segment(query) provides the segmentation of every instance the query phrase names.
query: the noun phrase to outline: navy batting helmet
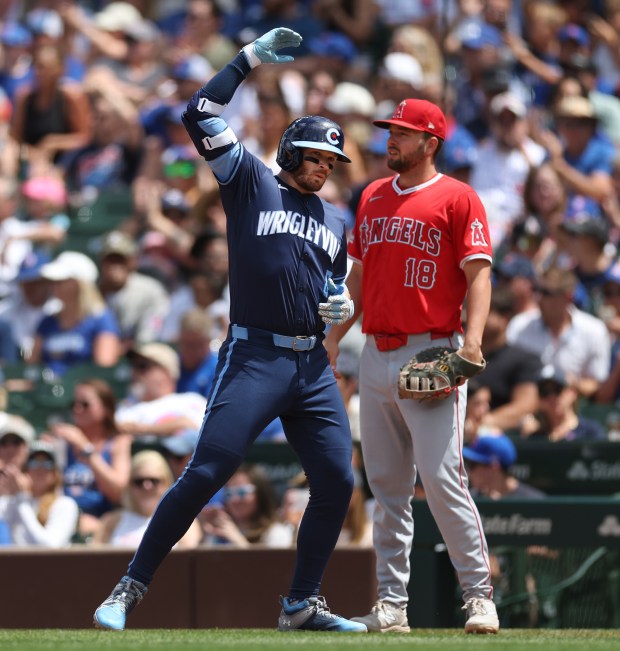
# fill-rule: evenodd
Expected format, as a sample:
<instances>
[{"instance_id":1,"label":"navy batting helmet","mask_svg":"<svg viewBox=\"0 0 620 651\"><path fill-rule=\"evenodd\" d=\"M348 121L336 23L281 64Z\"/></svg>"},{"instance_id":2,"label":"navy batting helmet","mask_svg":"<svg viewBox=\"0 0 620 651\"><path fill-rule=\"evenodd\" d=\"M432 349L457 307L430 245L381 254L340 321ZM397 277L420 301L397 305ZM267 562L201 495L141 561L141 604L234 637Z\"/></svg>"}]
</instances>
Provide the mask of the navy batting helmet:
<instances>
[{"instance_id":1,"label":"navy batting helmet","mask_svg":"<svg viewBox=\"0 0 620 651\"><path fill-rule=\"evenodd\" d=\"M333 121L321 116L306 116L297 119L289 125L282 135L279 146L276 161L281 168L286 171L292 171L300 165L302 160L300 148L310 148L328 151L335 153L340 161L349 163L352 161L343 153L344 143L344 135L340 126Z\"/></svg>"}]
</instances>

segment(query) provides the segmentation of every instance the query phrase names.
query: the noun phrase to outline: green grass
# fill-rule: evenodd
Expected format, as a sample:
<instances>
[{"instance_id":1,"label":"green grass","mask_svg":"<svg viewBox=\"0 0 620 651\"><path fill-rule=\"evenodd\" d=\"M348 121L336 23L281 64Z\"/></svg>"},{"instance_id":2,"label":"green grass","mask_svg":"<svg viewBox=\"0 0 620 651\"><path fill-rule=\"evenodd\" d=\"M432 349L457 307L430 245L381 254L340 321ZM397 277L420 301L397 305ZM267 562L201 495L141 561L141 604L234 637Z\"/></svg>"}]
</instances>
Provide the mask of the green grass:
<instances>
[{"instance_id":1,"label":"green grass","mask_svg":"<svg viewBox=\"0 0 620 651\"><path fill-rule=\"evenodd\" d=\"M461 630L441 629L418 629L409 634L342 634L290 632L285 633L264 629L226 629L193 630L181 629L129 630L121 633L84 630L37 629L33 630L0 630L0 649L26 651L90 651L94 649L109 649L113 651L182 651L196 649L202 651L275 651L290 649L328 649L332 651L348 651L352 649L378 649L418 651L465 651L481 649L499 649L509 651L561 651L586 648L590 651L605 651L620 648L620 629L607 630L593 629L551 630L547 629L529 630L503 630L496 636L465 635Z\"/></svg>"}]
</instances>

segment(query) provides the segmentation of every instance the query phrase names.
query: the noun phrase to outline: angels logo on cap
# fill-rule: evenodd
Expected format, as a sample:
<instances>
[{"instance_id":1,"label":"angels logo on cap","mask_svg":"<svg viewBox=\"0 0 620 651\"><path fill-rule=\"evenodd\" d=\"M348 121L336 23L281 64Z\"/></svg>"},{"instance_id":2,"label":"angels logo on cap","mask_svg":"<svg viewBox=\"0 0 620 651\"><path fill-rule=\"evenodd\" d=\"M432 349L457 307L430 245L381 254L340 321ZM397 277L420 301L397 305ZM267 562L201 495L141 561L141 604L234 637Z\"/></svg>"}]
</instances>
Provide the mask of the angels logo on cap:
<instances>
[{"instance_id":1,"label":"angels logo on cap","mask_svg":"<svg viewBox=\"0 0 620 651\"><path fill-rule=\"evenodd\" d=\"M403 113L406 105L406 101L402 101L396 108L393 114L392 119L402 119L403 117Z\"/></svg>"},{"instance_id":2,"label":"angels logo on cap","mask_svg":"<svg viewBox=\"0 0 620 651\"><path fill-rule=\"evenodd\" d=\"M391 125L427 132L436 137L445 140L446 136L446 118L440 107L433 103L426 100L414 99L406 99L401 102L394 111L391 119L381 120L377 120L372 123L379 128L389 129Z\"/></svg>"}]
</instances>

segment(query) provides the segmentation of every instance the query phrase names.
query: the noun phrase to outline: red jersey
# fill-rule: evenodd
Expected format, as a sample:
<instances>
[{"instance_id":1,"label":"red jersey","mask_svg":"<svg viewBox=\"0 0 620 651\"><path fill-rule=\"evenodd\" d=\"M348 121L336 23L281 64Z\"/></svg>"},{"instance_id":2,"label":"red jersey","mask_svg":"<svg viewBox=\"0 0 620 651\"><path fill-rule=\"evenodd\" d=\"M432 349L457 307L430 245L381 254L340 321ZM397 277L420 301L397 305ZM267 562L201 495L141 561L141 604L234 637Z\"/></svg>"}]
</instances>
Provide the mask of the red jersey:
<instances>
[{"instance_id":1,"label":"red jersey","mask_svg":"<svg viewBox=\"0 0 620 651\"><path fill-rule=\"evenodd\" d=\"M467 262L478 257L492 262L492 252L485 210L478 196L471 187L450 177L438 174L424 184L404 190L397 185L398 176L376 180L368 185L362 194L356 217L356 223L348 245L348 256L363 265L363 331L368 334L415 334L429 332L463 332L461 314L467 287L463 266Z\"/></svg>"}]
</instances>

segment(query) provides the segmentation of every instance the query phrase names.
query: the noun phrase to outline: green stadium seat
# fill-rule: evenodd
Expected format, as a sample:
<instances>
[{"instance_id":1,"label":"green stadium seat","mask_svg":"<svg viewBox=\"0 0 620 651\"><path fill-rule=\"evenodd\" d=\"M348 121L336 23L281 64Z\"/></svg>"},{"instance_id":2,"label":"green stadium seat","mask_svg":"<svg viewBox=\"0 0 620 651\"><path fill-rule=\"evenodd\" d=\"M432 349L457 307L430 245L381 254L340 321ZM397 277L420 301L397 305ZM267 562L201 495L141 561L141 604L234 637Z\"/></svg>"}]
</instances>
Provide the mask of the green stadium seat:
<instances>
[{"instance_id":1,"label":"green stadium seat","mask_svg":"<svg viewBox=\"0 0 620 651\"><path fill-rule=\"evenodd\" d=\"M68 234L95 235L100 235L115 229L133 214L133 196L130 188L115 188L107 190L101 190L95 200L91 203L87 203L70 211L71 223Z\"/></svg>"},{"instance_id":2,"label":"green stadium seat","mask_svg":"<svg viewBox=\"0 0 620 651\"><path fill-rule=\"evenodd\" d=\"M15 362L6 362L0 366L0 376L3 380L3 384L8 392L29 391L33 389L37 382L44 378L52 379L53 373L50 369L40 365L27 363L24 361L17 361Z\"/></svg>"},{"instance_id":3,"label":"green stadium seat","mask_svg":"<svg viewBox=\"0 0 620 651\"><path fill-rule=\"evenodd\" d=\"M22 391L8 392L6 410L9 413L21 416L34 426L36 433L40 434L48 429L50 419L61 420L67 420L69 416L69 409L67 404L58 404L63 402L57 398L51 400L45 391L43 393L39 387L30 391Z\"/></svg>"},{"instance_id":4,"label":"green stadium seat","mask_svg":"<svg viewBox=\"0 0 620 651\"><path fill-rule=\"evenodd\" d=\"M72 387L81 380L96 378L106 381L111 387L118 400L125 397L131 381L131 368L126 361L122 361L116 365L109 367L105 367L92 363L82 363L69 368L63 377L63 383Z\"/></svg>"},{"instance_id":5,"label":"green stadium seat","mask_svg":"<svg viewBox=\"0 0 620 651\"><path fill-rule=\"evenodd\" d=\"M54 257L65 251L78 251L90 257L94 262L98 263L101 247L102 236L78 233L74 233L68 231L63 242L54 248Z\"/></svg>"},{"instance_id":6,"label":"green stadium seat","mask_svg":"<svg viewBox=\"0 0 620 651\"><path fill-rule=\"evenodd\" d=\"M603 404L592 402L588 400L580 400L577 405L577 411L578 415L595 421L599 423L607 430L615 426L616 430L620 424L620 405L612 404Z\"/></svg>"}]
</instances>

